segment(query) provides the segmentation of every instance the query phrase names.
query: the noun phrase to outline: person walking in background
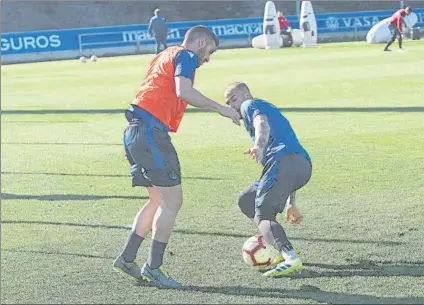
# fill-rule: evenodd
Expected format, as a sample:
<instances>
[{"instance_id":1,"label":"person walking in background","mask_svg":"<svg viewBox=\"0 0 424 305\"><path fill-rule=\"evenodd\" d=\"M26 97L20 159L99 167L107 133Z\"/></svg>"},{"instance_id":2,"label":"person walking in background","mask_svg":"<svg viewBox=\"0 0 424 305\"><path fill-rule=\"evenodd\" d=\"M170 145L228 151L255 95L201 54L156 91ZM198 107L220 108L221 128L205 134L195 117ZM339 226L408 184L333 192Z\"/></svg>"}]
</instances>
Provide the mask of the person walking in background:
<instances>
[{"instance_id":1,"label":"person walking in background","mask_svg":"<svg viewBox=\"0 0 424 305\"><path fill-rule=\"evenodd\" d=\"M156 43L156 54L158 54L161 50L161 45L163 45L165 50L167 47L166 39L167 37L167 27L165 18L161 15L160 14L160 9L158 8L154 10L154 15L150 20L148 30L150 35L155 37Z\"/></svg>"},{"instance_id":2,"label":"person walking in background","mask_svg":"<svg viewBox=\"0 0 424 305\"><path fill-rule=\"evenodd\" d=\"M392 37L391 38L387 43L384 49L384 51L391 51L389 48L394 41L398 38L399 46L399 51L402 52L403 50L402 45L402 41L403 29L402 29L404 22L404 17L410 15L412 11L411 7L407 7L404 9L400 9L397 11L390 17L389 22L389 29L391 33Z\"/></svg>"}]
</instances>

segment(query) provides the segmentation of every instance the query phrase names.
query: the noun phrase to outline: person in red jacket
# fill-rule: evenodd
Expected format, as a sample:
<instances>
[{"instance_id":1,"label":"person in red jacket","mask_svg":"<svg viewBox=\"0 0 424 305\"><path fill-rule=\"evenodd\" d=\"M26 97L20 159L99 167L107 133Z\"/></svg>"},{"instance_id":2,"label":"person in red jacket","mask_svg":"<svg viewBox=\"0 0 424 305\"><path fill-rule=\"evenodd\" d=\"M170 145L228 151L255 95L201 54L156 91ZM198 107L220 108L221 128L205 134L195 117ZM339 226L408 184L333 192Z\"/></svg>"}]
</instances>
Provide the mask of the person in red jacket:
<instances>
[{"instance_id":1,"label":"person in red jacket","mask_svg":"<svg viewBox=\"0 0 424 305\"><path fill-rule=\"evenodd\" d=\"M399 47L399 51L402 51L402 36L403 32L402 27L404 23L404 21L403 17L409 15L412 11L411 7L407 7L404 9L400 9L392 15L390 19L389 20L389 28L392 35L391 39L388 41L384 49L384 51L391 51L389 48L392 43L396 40L396 37L398 37Z\"/></svg>"},{"instance_id":2,"label":"person in red jacket","mask_svg":"<svg viewBox=\"0 0 424 305\"><path fill-rule=\"evenodd\" d=\"M287 18L285 18L285 17L281 11L278 11L277 14L278 19L280 27L280 35L287 35L289 39L289 44L291 45L293 40L291 30L291 25Z\"/></svg>"}]
</instances>

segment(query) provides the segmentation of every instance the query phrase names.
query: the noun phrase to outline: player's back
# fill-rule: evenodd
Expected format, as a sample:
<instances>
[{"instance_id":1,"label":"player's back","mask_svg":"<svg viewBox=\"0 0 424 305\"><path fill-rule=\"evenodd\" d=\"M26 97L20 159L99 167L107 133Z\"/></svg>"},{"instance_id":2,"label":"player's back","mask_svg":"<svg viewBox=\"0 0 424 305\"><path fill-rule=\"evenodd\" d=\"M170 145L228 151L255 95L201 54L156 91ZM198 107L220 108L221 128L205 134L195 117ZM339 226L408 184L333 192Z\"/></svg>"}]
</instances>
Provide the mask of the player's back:
<instances>
[{"instance_id":1,"label":"player's back","mask_svg":"<svg viewBox=\"0 0 424 305\"><path fill-rule=\"evenodd\" d=\"M400 9L394 13L391 17L389 21L391 23L397 22L400 19L405 16L406 16L406 10L404 9Z\"/></svg>"},{"instance_id":2,"label":"player's back","mask_svg":"<svg viewBox=\"0 0 424 305\"><path fill-rule=\"evenodd\" d=\"M303 154L306 158L310 160L310 156L300 143L288 119L281 113L279 109L269 102L259 99L254 99L243 102L241 110L245 125L245 126L254 141L255 131L253 124L253 120L256 115L261 114L266 115L268 123L270 127L270 137L268 145L267 154L279 154L283 155L291 153L298 153Z\"/></svg>"}]
</instances>

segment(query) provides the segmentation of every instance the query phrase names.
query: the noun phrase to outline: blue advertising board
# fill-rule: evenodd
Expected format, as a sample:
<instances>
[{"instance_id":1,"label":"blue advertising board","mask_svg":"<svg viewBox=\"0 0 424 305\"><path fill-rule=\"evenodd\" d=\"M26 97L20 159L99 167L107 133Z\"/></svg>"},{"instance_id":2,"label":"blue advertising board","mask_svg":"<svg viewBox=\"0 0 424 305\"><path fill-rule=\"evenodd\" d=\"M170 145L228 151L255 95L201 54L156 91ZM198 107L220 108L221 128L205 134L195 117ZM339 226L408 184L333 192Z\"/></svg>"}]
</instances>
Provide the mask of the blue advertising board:
<instances>
[{"instance_id":1,"label":"blue advertising board","mask_svg":"<svg viewBox=\"0 0 424 305\"><path fill-rule=\"evenodd\" d=\"M154 44L154 40L147 31L148 24L137 24L133 25L59 30L51 30L31 32L25 32L3 33L1 37L1 55L9 55L76 50L113 47L117 48L135 44L146 45ZM168 23L169 30L168 43L177 43L181 42L187 29L195 25L202 24L211 28L223 42L240 39L250 40L256 36L262 34L262 17L250 18L226 19ZM338 34L362 31L367 31L375 24L391 15L395 11L374 11L316 14L318 29L318 34ZM414 10L418 17L418 22L416 26L424 27L424 8ZM299 28L299 16L286 16L294 28Z\"/></svg>"}]
</instances>

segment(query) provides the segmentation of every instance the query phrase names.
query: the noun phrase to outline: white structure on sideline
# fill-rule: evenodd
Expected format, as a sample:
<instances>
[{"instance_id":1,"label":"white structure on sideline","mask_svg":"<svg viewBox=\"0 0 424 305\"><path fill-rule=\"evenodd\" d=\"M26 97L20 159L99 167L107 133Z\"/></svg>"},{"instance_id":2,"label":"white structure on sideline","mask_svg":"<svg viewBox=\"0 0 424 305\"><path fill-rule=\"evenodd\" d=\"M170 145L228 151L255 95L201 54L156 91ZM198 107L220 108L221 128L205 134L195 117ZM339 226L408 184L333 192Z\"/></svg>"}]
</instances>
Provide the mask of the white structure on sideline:
<instances>
[{"instance_id":1,"label":"white structure on sideline","mask_svg":"<svg viewBox=\"0 0 424 305\"><path fill-rule=\"evenodd\" d=\"M315 47L317 44L317 24L316 20L311 1L302 1L300 13L300 28L302 32L303 41L302 46L305 47Z\"/></svg>"},{"instance_id":2,"label":"white structure on sideline","mask_svg":"<svg viewBox=\"0 0 424 305\"><path fill-rule=\"evenodd\" d=\"M276 49L281 47L282 41L280 35L280 29L276 11L275 4L271 1L267 1L264 12L263 29L263 33L265 36L265 49Z\"/></svg>"},{"instance_id":3,"label":"white structure on sideline","mask_svg":"<svg viewBox=\"0 0 424 305\"><path fill-rule=\"evenodd\" d=\"M272 1L268 1L265 6L263 25L263 34L257 36L252 39L252 48L269 49L281 48L284 43L280 34L279 24L274 3ZM317 24L311 1L302 1L302 4L300 12L300 29L292 29L293 46L313 47L317 45Z\"/></svg>"},{"instance_id":4,"label":"white structure on sideline","mask_svg":"<svg viewBox=\"0 0 424 305\"><path fill-rule=\"evenodd\" d=\"M256 37L252 39L252 45L254 48L267 49L279 49L282 45L282 39L280 35L280 31L278 19L276 10L274 2L270 1L267 1L264 12L263 27L263 34Z\"/></svg>"}]
</instances>

